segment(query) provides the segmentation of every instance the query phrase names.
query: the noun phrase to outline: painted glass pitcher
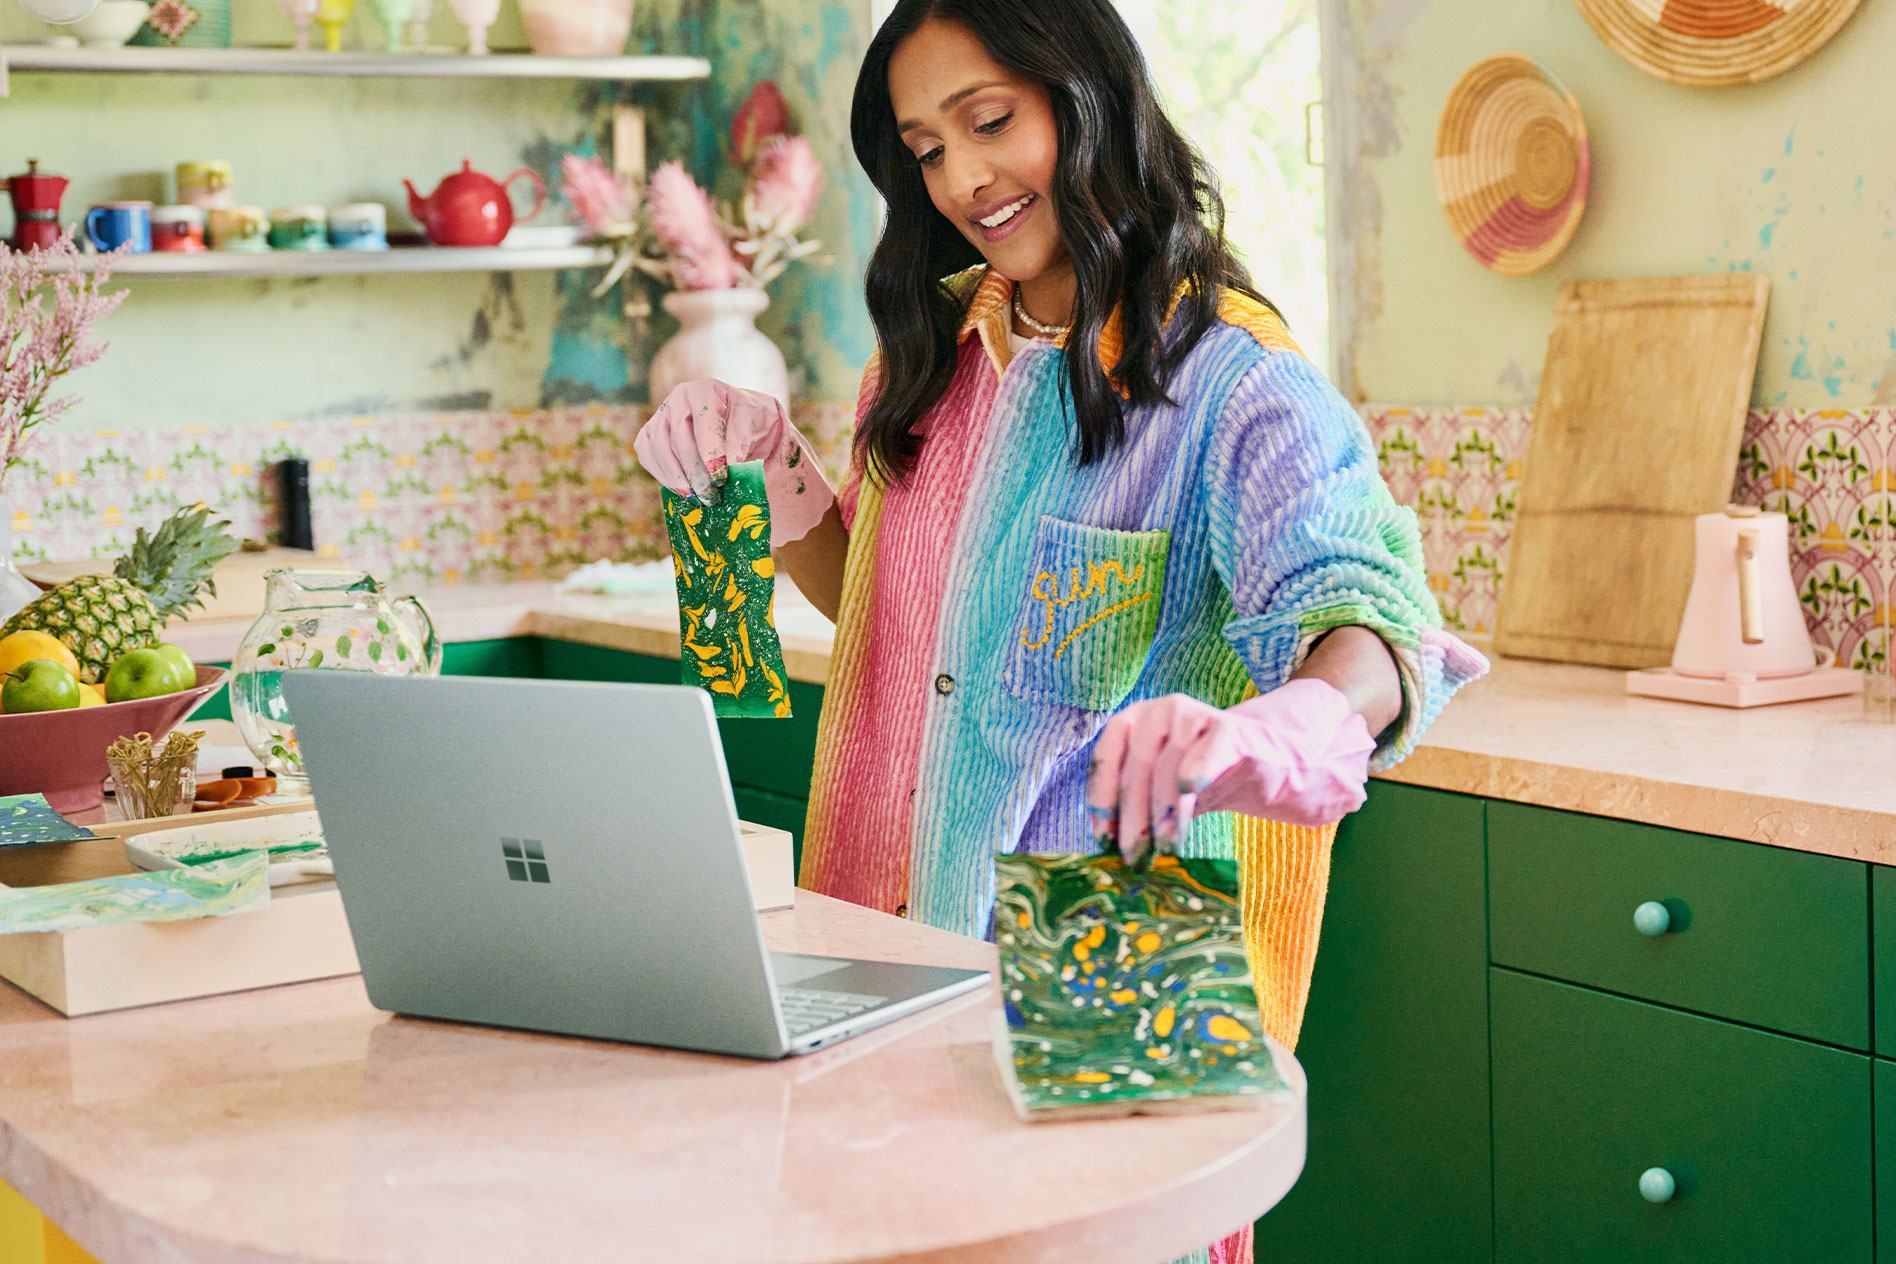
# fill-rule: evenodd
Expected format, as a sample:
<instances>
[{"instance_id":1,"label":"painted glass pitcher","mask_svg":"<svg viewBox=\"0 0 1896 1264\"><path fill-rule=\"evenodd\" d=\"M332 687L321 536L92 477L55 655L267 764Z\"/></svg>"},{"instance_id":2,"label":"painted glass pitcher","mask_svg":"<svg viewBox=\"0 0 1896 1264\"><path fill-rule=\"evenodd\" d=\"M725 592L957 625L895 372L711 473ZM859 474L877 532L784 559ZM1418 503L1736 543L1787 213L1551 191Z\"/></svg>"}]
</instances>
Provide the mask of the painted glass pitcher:
<instances>
[{"instance_id":1,"label":"painted glass pitcher","mask_svg":"<svg viewBox=\"0 0 1896 1264\"><path fill-rule=\"evenodd\" d=\"M278 796L307 795L308 784L294 726L282 690L282 673L299 668L369 671L387 675L439 675L443 652L427 608L416 596L388 597L379 581L361 570L269 570L264 611L244 636L232 666L231 714L252 753L278 779Z\"/></svg>"}]
</instances>

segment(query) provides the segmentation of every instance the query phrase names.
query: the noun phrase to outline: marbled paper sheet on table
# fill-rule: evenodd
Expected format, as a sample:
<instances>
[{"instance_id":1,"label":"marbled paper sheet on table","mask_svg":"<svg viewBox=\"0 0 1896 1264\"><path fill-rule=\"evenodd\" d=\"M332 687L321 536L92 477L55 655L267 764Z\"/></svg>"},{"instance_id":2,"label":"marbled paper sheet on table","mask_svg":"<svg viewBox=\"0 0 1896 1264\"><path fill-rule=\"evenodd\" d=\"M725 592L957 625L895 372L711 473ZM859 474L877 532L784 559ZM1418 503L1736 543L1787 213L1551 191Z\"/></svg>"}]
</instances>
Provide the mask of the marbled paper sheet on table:
<instances>
[{"instance_id":1,"label":"marbled paper sheet on table","mask_svg":"<svg viewBox=\"0 0 1896 1264\"><path fill-rule=\"evenodd\" d=\"M1136 1111L1168 1102L1171 1109L1265 1095L1285 1088L1266 1043L1245 950L1234 863L1157 857L1148 873L1135 872L1116 856L998 856L997 932L1013 1088L1022 1113Z\"/></svg>"},{"instance_id":2,"label":"marbled paper sheet on table","mask_svg":"<svg viewBox=\"0 0 1896 1264\"><path fill-rule=\"evenodd\" d=\"M89 829L73 824L52 808L43 794L0 796L0 848L35 845L91 839L96 837Z\"/></svg>"},{"instance_id":3,"label":"marbled paper sheet on table","mask_svg":"<svg viewBox=\"0 0 1896 1264\"><path fill-rule=\"evenodd\" d=\"M710 505L664 492L664 515L673 554L680 613L682 683L708 689L719 717L790 717L791 707L780 643L774 621L774 564L770 549L770 520L761 462L732 464L719 503Z\"/></svg>"},{"instance_id":4,"label":"marbled paper sheet on table","mask_svg":"<svg viewBox=\"0 0 1896 1264\"><path fill-rule=\"evenodd\" d=\"M78 929L128 923L177 921L261 910L270 903L266 853L258 851L186 869L173 869L37 887L0 888L0 934Z\"/></svg>"}]
</instances>

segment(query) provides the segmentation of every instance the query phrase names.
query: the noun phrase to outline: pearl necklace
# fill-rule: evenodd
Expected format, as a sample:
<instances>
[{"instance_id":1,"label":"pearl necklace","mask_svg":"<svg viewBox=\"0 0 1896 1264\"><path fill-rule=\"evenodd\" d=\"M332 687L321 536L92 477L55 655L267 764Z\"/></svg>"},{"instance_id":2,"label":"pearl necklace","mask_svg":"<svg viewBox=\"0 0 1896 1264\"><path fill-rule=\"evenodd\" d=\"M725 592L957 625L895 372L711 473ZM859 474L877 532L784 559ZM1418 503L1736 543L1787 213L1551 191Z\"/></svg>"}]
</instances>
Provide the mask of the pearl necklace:
<instances>
[{"instance_id":1,"label":"pearl necklace","mask_svg":"<svg viewBox=\"0 0 1896 1264\"><path fill-rule=\"evenodd\" d=\"M1040 322L1026 312L1021 302L1018 284L1012 295L1012 312L1016 319L1040 337L1057 340L1070 333L1071 325L1051 325Z\"/></svg>"}]
</instances>

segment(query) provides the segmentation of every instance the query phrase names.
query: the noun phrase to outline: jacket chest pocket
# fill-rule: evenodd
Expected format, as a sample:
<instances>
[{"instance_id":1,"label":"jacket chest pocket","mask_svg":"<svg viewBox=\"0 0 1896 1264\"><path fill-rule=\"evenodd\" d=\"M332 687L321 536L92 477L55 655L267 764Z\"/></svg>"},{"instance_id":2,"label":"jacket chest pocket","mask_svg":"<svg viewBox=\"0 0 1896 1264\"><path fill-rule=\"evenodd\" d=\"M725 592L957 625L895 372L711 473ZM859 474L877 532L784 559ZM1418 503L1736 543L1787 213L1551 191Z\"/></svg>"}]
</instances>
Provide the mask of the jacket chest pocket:
<instances>
[{"instance_id":1,"label":"jacket chest pocket","mask_svg":"<svg viewBox=\"0 0 1896 1264\"><path fill-rule=\"evenodd\" d=\"M1003 683L1009 692L1024 701L1106 711L1117 708L1133 690L1149 655L1159 619L1170 533L1166 531L1119 531L1042 517L1036 528L1025 593L1010 633Z\"/></svg>"}]
</instances>

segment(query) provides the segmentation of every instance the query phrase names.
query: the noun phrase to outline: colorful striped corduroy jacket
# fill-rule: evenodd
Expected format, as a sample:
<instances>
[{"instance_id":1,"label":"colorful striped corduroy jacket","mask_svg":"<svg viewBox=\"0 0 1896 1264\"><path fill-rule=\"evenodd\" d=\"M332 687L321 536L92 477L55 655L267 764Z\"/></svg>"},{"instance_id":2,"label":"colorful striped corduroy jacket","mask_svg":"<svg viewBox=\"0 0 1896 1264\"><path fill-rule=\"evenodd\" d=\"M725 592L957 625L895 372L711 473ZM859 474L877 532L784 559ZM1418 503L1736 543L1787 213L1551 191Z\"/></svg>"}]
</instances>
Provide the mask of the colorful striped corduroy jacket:
<instances>
[{"instance_id":1,"label":"colorful striped corduroy jacket","mask_svg":"<svg viewBox=\"0 0 1896 1264\"><path fill-rule=\"evenodd\" d=\"M1079 467L1063 348L1038 341L1012 356L1007 335L1011 281L981 270L953 279L969 297L957 368L950 389L920 424L921 452L905 479L887 486L864 474L860 450L840 500L850 542L805 839L802 886L973 936L990 935L997 851L1089 852L1084 790L1090 750L1108 716L1131 702L1182 691L1221 708L1284 683L1320 634L1351 623L1375 629L1395 651L1403 684L1404 711L1374 757L1379 768L1401 759L1456 688L1485 667L1480 657L1444 633L1422 571L1415 515L1390 500L1361 420L1297 348L1269 308L1234 294L1166 389L1178 404L1128 409L1127 442L1101 463ZM1180 847L1185 855L1239 859L1248 934L1265 1017L1278 1039L1294 1045L1321 915L1333 828L1303 829L1223 813L1200 818ZM1118 362L1117 318L1101 338L1108 371ZM878 387L872 363L858 405L859 422Z\"/></svg>"}]
</instances>

